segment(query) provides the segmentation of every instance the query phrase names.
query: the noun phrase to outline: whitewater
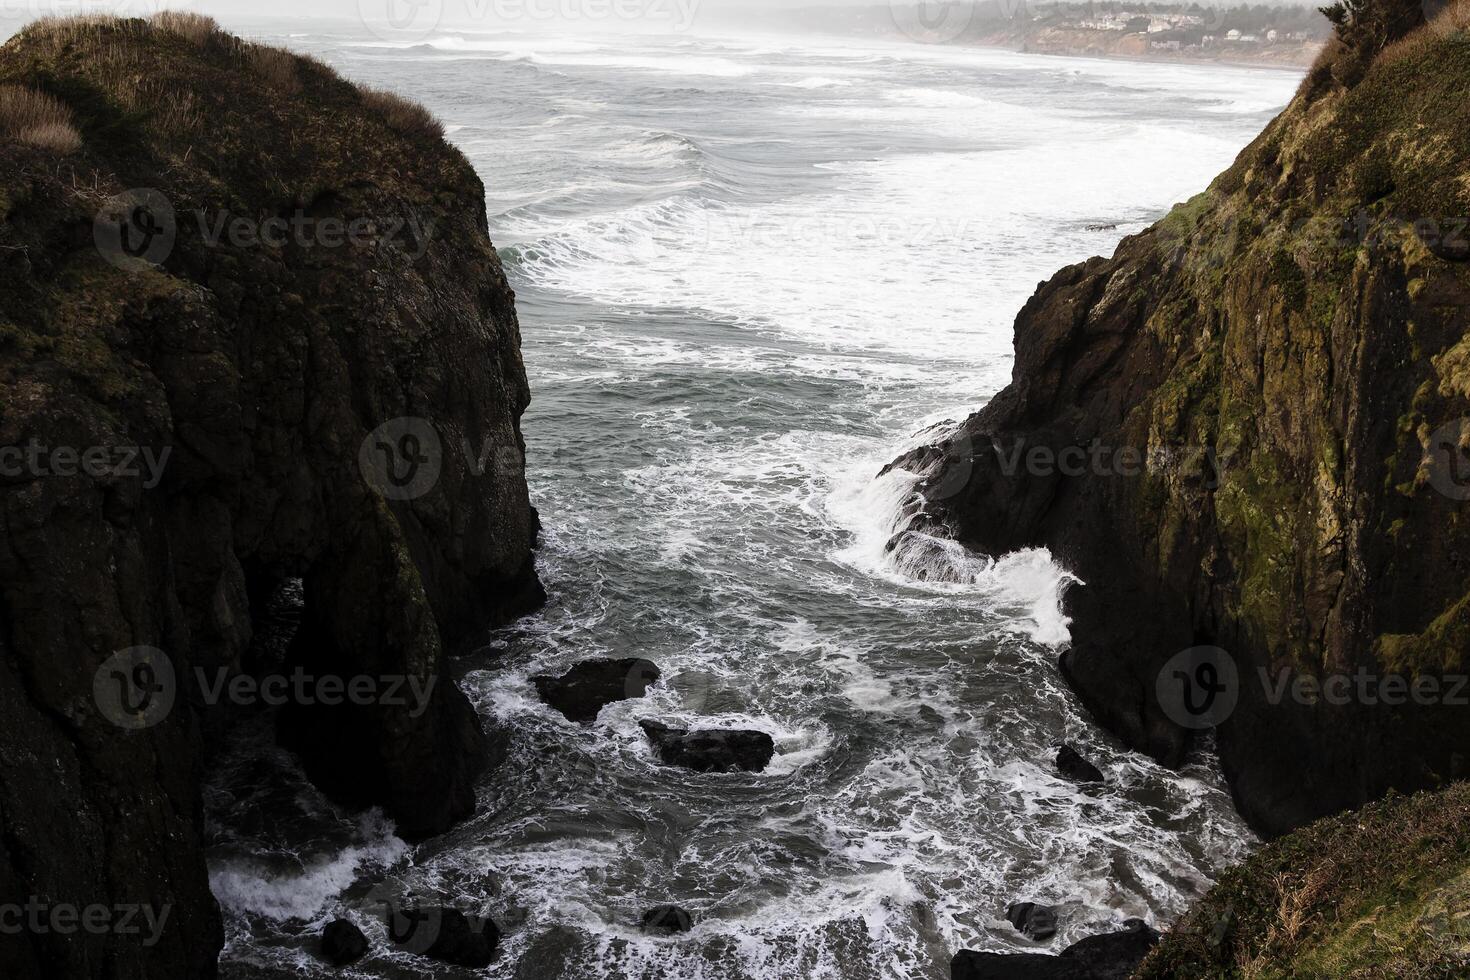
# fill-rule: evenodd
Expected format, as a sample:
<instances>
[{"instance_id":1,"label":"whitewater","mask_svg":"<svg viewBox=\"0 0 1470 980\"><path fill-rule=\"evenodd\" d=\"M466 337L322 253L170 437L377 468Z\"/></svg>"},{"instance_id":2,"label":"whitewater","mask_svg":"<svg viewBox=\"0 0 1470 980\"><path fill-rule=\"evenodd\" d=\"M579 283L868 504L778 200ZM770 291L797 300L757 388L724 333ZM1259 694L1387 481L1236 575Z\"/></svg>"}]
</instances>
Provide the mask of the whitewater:
<instances>
[{"instance_id":1,"label":"whitewater","mask_svg":"<svg viewBox=\"0 0 1470 980\"><path fill-rule=\"evenodd\" d=\"M1290 72L1050 58L985 49L786 38L596 37L450 32L399 45L365 33L264 26L253 35L321 58L354 80L394 89L428 104L484 180L490 230L515 290L533 403L524 420L531 492L544 524L538 568L551 598L542 612L492 635L456 669L505 757L479 786L479 814L445 836L411 847L380 814L343 812L322 798L261 732L244 732L207 789L212 884L226 914L226 977L424 975L424 961L383 950L340 972L315 958L322 923L343 915L380 938L383 895L426 897L491 914L507 933L492 978L941 979L956 949L1049 950L1138 916L1162 927L1253 845L1207 751L1168 772L1095 728L1057 675L1054 661L1071 637L1060 600L1071 577L1043 551L982 560L944 542L890 552L910 474L877 475L886 462L978 410L1010 378L1013 316L1039 282L1064 265L1103 253L1206 186L1289 97L1299 78ZM665 674L646 698L608 706L594 726L576 726L540 702L529 680L593 657L648 656ZM768 731L778 752L766 773L705 776L658 765L638 720ZM1033 944L1004 921L1006 904L1023 899L1059 907L1057 939ZM1070 741L1105 771L1104 788L1070 784L1051 765L1058 741ZM670 901L697 920L689 935L658 939L639 932L642 911Z\"/></svg>"}]
</instances>

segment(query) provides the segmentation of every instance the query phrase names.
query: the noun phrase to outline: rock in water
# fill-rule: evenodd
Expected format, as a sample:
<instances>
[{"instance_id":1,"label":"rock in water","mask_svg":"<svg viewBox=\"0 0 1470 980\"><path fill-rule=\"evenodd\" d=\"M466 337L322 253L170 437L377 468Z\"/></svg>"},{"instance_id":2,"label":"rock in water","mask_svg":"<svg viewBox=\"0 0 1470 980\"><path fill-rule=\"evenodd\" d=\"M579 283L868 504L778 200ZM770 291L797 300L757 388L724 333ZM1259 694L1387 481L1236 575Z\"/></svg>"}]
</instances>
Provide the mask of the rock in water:
<instances>
[{"instance_id":1,"label":"rock in water","mask_svg":"<svg viewBox=\"0 0 1470 980\"><path fill-rule=\"evenodd\" d=\"M345 919L337 919L327 924L323 931L321 939L321 953L331 964L338 966L347 965L359 959L367 953L369 946L365 935L355 924Z\"/></svg>"},{"instance_id":2,"label":"rock in water","mask_svg":"<svg viewBox=\"0 0 1470 980\"><path fill-rule=\"evenodd\" d=\"M1057 751L1056 764L1059 771L1064 777L1077 782L1102 782L1104 777L1099 769L1069 745L1063 744Z\"/></svg>"},{"instance_id":3,"label":"rock in water","mask_svg":"<svg viewBox=\"0 0 1470 980\"><path fill-rule=\"evenodd\" d=\"M759 731L710 729L692 731L677 729L652 721L641 721L640 725L649 737L660 757L667 764L706 773L757 772L764 770L774 754L774 742L770 735Z\"/></svg>"},{"instance_id":4,"label":"rock in water","mask_svg":"<svg viewBox=\"0 0 1470 980\"><path fill-rule=\"evenodd\" d=\"M1092 980L1127 980L1160 939L1160 933L1149 926L1141 919L1130 919L1125 922L1122 930L1085 938L1064 949L1059 955L1061 959L1072 961L1082 966Z\"/></svg>"},{"instance_id":5,"label":"rock in water","mask_svg":"<svg viewBox=\"0 0 1470 980\"><path fill-rule=\"evenodd\" d=\"M693 925L692 915L676 905L664 904L655 907L647 911L642 918L642 927L645 932L664 935L689 932Z\"/></svg>"},{"instance_id":6,"label":"rock in water","mask_svg":"<svg viewBox=\"0 0 1470 980\"><path fill-rule=\"evenodd\" d=\"M83 464L0 479L0 758L38 762L0 766L0 894L57 896L107 907L168 895L168 914L156 945L113 930L65 935L50 931L0 943L0 973L8 978L213 977L223 934L201 847L201 750L229 714L230 691L201 698L194 678L260 666L248 654L260 600L290 577L304 580L300 630L278 677L309 679L304 690L288 683L281 732L317 785L346 803L380 805L407 838L436 834L472 812L487 756L478 716L447 672L447 653L535 604L540 594L531 561L535 522L522 473L519 419L529 399L512 293L487 232L483 188L471 164L420 115L356 87L319 62L275 52L272 85L258 46L221 34L206 17L34 22L0 46L0 79L56 98L81 136L73 148L0 138L0 444L81 451ZM150 105L193 106L207 92L208 111L141 114L118 96L146 77Z\"/></svg>"},{"instance_id":7,"label":"rock in water","mask_svg":"<svg viewBox=\"0 0 1470 980\"><path fill-rule=\"evenodd\" d=\"M387 919L389 937L395 944L424 957L459 966L477 968L488 966L493 961L501 936L498 926L488 917L472 920L455 908L443 906L391 910Z\"/></svg>"},{"instance_id":8,"label":"rock in water","mask_svg":"<svg viewBox=\"0 0 1470 980\"><path fill-rule=\"evenodd\" d=\"M1057 932L1057 918L1054 908L1029 902L1012 903L1007 909L1006 916L1009 922L1019 931L1030 938L1039 941L1051 938Z\"/></svg>"},{"instance_id":9,"label":"rock in water","mask_svg":"<svg viewBox=\"0 0 1470 980\"><path fill-rule=\"evenodd\" d=\"M581 662L559 677L535 676L532 680L541 699L572 721L585 724L595 721L601 709L608 704L623 700L643 697L648 686L659 679L660 671L653 662L640 658L594 659Z\"/></svg>"},{"instance_id":10,"label":"rock in water","mask_svg":"<svg viewBox=\"0 0 1470 980\"><path fill-rule=\"evenodd\" d=\"M1138 919L1127 920L1122 931L1084 938L1056 955L1028 953L1020 954L993 953L962 950L951 961L951 980L1126 980L1159 941L1161 935Z\"/></svg>"},{"instance_id":11,"label":"rock in water","mask_svg":"<svg viewBox=\"0 0 1470 980\"><path fill-rule=\"evenodd\" d=\"M951 960L950 975L952 980L1094 980L1083 968L1076 964L1052 955L1039 953L1023 953L1015 954L980 952L963 949Z\"/></svg>"}]
</instances>

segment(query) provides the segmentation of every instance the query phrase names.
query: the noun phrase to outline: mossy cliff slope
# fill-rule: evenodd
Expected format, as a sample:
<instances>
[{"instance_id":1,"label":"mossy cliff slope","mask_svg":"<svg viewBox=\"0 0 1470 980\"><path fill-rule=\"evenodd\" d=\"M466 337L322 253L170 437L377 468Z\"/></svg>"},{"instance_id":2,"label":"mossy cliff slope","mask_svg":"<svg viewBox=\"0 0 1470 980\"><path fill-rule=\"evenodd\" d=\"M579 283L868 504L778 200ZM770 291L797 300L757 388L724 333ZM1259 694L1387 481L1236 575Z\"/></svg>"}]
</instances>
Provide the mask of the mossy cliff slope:
<instances>
[{"instance_id":1,"label":"mossy cliff slope","mask_svg":"<svg viewBox=\"0 0 1470 980\"><path fill-rule=\"evenodd\" d=\"M466 160L443 141L422 109L350 85L320 64L238 41L196 17L154 21L78 21L35 24L0 48L0 89L14 105L41 106L22 121L0 116L0 446L27 450L25 462L6 454L0 501L0 895L48 904L169 907L161 941L144 947L145 934L29 929L0 943L0 973L7 977L193 977L213 975L222 932L200 849L202 740L224 712L196 682L198 668L386 679L373 696L294 698L284 724L313 779L348 802L382 805L408 837L436 833L471 812L486 754L476 713L446 675L446 654L483 626L534 606L540 594L530 559L536 525L522 473L518 420L528 401L512 295L487 235L482 186ZM302 626L283 662L261 663L252 651L253 616L286 578L304 579ZM123 225L96 218L118 194L143 187L149 216L129 226L127 244L149 262L119 249ZM118 651L143 645L163 652L140 673L98 671ZM430 473L421 483L386 481L370 462L398 446L394 475ZM429 690L426 704L386 691L394 676ZM177 239L152 251L145 229L164 228L171 211ZM405 416L411 431L369 432ZM166 460L157 473L138 460Z\"/></svg>"},{"instance_id":2,"label":"mossy cliff slope","mask_svg":"<svg viewBox=\"0 0 1470 980\"><path fill-rule=\"evenodd\" d=\"M1404 38L1422 20L1419 5L1375 5L1369 0L1282 113L1207 190L1105 257L1069 267L1041 286L1017 317L1014 381L943 443L912 453L897 464L920 474L910 530L942 528L974 549L997 554L1025 546L1046 545L1085 582L1067 595L1074 639L1061 668L1093 715L1133 746L1171 765L1181 761L1195 728L1158 687L1162 667L1179 652L1206 643L1224 649L1238 669L1238 705L1218 725L1219 754L1243 815L1269 836L1398 790L1432 787L1470 775L1470 710L1454 676L1470 671L1470 423L1470 230L1470 38L1455 10ZM1281 679L1333 677L1330 698L1278 694ZM1427 681L1413 698L1390 674L1451 679L1432 695ZM893 547L923 547L923 534L899 534ZM1218 689L1221 675L1200 672L1194 679Z\"/></svg>"},{"instance_id":3,"label":"mossy cliff slope","mask_svg":"<svg viewBox=\"0 0 1470 980\"><path fill-rule=\"evenodd\" d=\"M1211 980L1232 977L1284 980L1291 978L1361 978L1365 980L1459 980L1470 975L1470 784L1460 783L1447 790L1379 801L1354 813L1323 819L1266 846L1244 864L1225 873L1210 893L1193 907L1134 974L1134 980Z\"/></svg>"}]
</instances>

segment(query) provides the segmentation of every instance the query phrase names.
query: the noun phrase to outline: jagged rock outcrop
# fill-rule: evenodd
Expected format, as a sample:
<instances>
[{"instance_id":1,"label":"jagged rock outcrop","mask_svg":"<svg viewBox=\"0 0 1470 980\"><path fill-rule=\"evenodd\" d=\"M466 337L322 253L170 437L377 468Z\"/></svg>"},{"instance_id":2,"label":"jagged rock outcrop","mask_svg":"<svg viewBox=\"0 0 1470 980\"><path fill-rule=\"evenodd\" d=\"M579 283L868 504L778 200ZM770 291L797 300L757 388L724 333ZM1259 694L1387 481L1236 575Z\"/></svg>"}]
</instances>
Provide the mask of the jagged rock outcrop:
<instances>
[{"instance_id":1,"label":"jagged rock outcrop","mask_svg":"<svg viewBox=\"0 0 1470 980\"><path fill-rule=\"evenodd\" d=\"M167 906L160 933L31 929L4 939L0 970L6 977L212 977L222 932L201 856L201 739L232 695L212 690L217 671L343 679L290 697L283 726L314 779L353 802L381 804L409 837L434 834L470 812L485 753L477 715L447 674L446 655L484 626L521 613L540 599L531 556L536 521L526 493L518 419L528 400L512 294L489 240L480 180L422 110L382 93L364 92L319 63L234 39L201 18L166 14L153 22L86 19L33 25L0 48L0 83L12 105L42 104L50 118L0 121L0 656L0 894L80 907ZM302 628L284 663L248 663L253 614L285 579L304 580Z\"/></svg>"},{"instance_id":2,"label":"jagged rock outcrop","mask_svg":"<svg viewBox=\"0 0 1470 980\"><path fill-rule=\"evenodd\" d=\"M1420 6L1368 3L1359 13L1367 27L1334 46L1288 107L1207 190L1105 257L1068 267L1040 286L1016 319L1016 364L1011 384L943 442L909 454L896 465L921 475L912 517L894 531L901 547L924 547L924 531L944 533L983 553L1045 545L1083 581L1066 595L1073 640L1060 668L1095 717L1134 747L1170 765L1180 763L1195 732L1217 722L1219 756L1244 816L1272 835L1387 793L1435 786L1470 775L1470 717L1461 680L1470 633L1470 270L1465 216L1470 215L1470 42L1456 10L1392 45Z\"/></svg>"}]
</instances>

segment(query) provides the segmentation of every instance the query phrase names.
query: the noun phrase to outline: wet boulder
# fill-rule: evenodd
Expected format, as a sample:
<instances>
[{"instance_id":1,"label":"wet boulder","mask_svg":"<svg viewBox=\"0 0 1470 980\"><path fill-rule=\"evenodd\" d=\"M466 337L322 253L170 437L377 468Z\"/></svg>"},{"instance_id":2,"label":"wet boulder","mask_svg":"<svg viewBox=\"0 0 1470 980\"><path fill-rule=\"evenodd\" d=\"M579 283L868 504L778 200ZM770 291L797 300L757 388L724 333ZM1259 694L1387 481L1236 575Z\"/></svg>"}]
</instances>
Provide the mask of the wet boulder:
<instances>
[{"instance_id":1,"label":"wet boulder","mask_svg":"<svg viewBox=\"0 0 1470 980\"><path fill-rule=\"evenodd\" d=\"M1056 766L1061 775L1070 780L1081 783L1103 782L1103 774L1096 766L1085 758L1070 745L1063 744L1059 747L1056 757Z\"/></svg>"},{"instance_id":2,"label":"wet boulder","mask_svg":"<svg viewBox=\"0 0 1470 980\"><path fill-rule=\"evenodd\" d=\"M669 935L689 932L693 925L693 918L687 911L675 905L663 904L648 910L642 917L642 928L644 932L659 935Z\"/></svg>"},{"instance_id":3,"label":"wet boulder","mask_svg":"<svg viewBox=\"0 0 1470 980\"><path fill-rule=\"evenodd\" d=\"M642 658L625 658L615 659L599 658L580 662L560 677L536 676L531 679L541 699L573 722L587 724L595 721L601 709L608 704L623 700L643 697L648 686L659 679L660 671L654 663Z\"/></svg>"},{"instance_id":4,"label":"wet boulder","mask_svg":"<svg viewBox=\"0 0 1470 980\"><path fill-rule=\"evenodd\" d=\"M1055 910L1050 907L1029 902L1012 903L1007 909L1006 918L1021 933L1034 940L1041 941L1053 937L1057 930L1057 919Z\"/></svg>"},{"instance_id":5,"label":"wet boulder","mask_svg":"<svg viewBox=\"0 0 1470 980\"><path fill-rule=\"evenodd\" d=\"M951 961L951 980L1092 980L1091 976L1079 965L1054 955L1035 953L1008 954L961 950Z\"/></svg>"},{"instance_id":6,"label":"wet boulder","mask_svg":"<svg viewBox=\"0 0 1470 980\"><path fill-rule=\"evenodd\" d=\"M355 962L368 952L368 942L362 931L349 920L338 918L327 924L321 936L321 952L324 958L333 965L342 966Z\"/></svg>"},{"instance_id":7,"label":"wet boulder","mask_svg":"<svg viewBox=\"0 0 1470 980\"><path fill-rule=\"evenodd\" d=\"M774 742L770 735L763 732L748 730L687 730L673 728L654 721L641 721L640 725L649 738L663 763L704 773L757 772L764 770L774 754Z\"/></svg>"},{"instance_id":8,"label":"wet boulder","mask_svg":"<svg viewBox=\"0 0 1470 980\"><path fill-rule=\"evenodd\" d=\"M489 917L471 919L457 909L441 906L391 910L387 919L389 938L398 946L418 955L448 964L472 968L487 966L493 961L502 933Z\"/></svg>"},{"instance_id":9,"label":"wet boulder","mask_svg":"<svg viewBox=\"0 0 1470 980\"><path fill-rule=\"evenodd\" d=\"M1119 931L1087 937L1069 946L1059 954L1060 958L1070 960L1084 966L1091 980L1127 980L1160 939L1160 934L1141 919L1128 919Z\"/></svg>"},{"instance_id":10,"label":"wet boulder","mask_svg":"<svg viewBox=\"0 0 1470 980\"><path fill-rule=\"evenodd\" d=\"M1033 953L1011 954L962 950L951 960L951 980L1127 980L1160 939L1160 934L1138 918L1125 921L1123 930L1084 938L1056 955Z\"/></svg>"}]
</instances>

